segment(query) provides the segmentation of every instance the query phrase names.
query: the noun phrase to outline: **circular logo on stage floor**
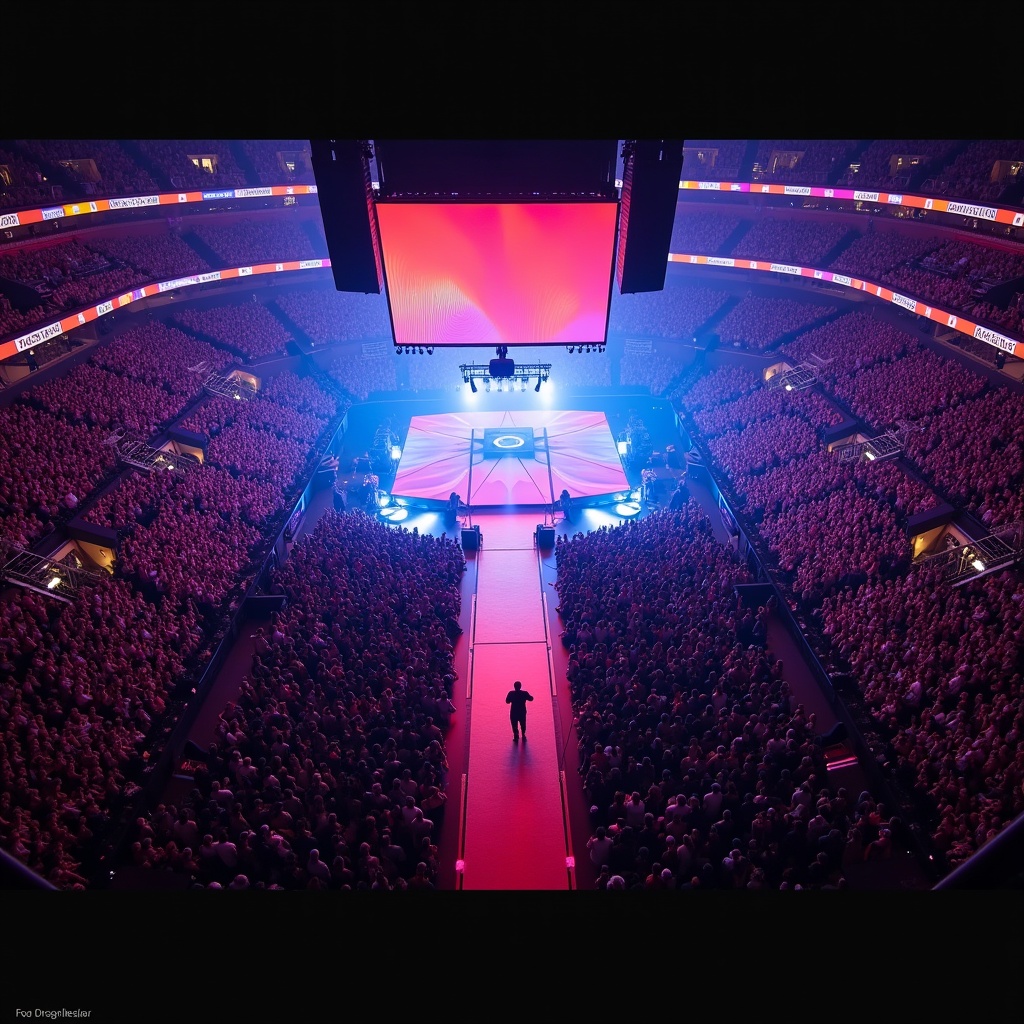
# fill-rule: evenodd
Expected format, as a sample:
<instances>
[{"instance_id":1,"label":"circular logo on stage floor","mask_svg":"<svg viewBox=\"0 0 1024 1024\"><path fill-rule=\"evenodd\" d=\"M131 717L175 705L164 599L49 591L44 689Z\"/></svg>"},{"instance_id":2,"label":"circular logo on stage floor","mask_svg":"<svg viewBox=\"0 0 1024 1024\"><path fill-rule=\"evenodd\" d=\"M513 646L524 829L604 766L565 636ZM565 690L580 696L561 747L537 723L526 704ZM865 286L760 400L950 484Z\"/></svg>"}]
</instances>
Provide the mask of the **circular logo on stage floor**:
<instances>
[{"instance_id":1,"label":"circular logo on stage floor","mask_svg":"<svg viewBox=\"0 0 1024 1024\"><path fill-rule=\"evenodd\" d=\"M492 439L493 446L500 449L512 449L524 446L525 442L523 436L509 434L505 434Z\"/></svg>"}]
</instances>

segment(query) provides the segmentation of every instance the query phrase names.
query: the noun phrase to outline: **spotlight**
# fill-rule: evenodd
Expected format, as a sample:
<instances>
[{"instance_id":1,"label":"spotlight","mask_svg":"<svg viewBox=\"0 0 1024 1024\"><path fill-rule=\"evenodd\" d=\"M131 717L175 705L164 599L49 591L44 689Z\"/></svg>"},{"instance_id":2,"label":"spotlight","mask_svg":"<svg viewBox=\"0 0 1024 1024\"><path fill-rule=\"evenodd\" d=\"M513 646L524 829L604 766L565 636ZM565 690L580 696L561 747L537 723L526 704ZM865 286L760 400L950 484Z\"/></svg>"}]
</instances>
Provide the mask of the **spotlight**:
<instances>
[{"instance_id":1,"label":"spotlight","mask_svg":"<svg viewBox=\"0 0 1024 1024\"><path fill-rule=\"evenodd\" d=\"M422 356L423 354L424 356L424 348L423 346L419 346L418 350L418 354Z\"/></svg>"},{"instance_id":2,"label":"spotlight","mask_svg":"<svg viewBox=\"0 0 1024 1024\"><path fill-rule=\"evenodd\" d=\"M568 349L569 353L572 354L575 352L575 346L570 345Z\"/></svg>"},{"instance_id":3,"label":"spotlight","mask_svg":"<svg viewBox=\"0 0 1024 1024\"><path fill-rule=\"evenodd\" d=\"M472 393L477 393L477 389L474 378L470 377L469 379L469 383Z\"/></svg>"},{"instance_id":4,"label":"spotlight","mask_svg":"<svg viewBox=\"0 0 1024 1024\"><path fill-rule=\"evenodd\" d=\"M985 563L979 558L975 557L971 563L972 567L977 571L983 571L985 568Z\"/></svg>"},{"instance_id":5,"label":"spotlight","mask_svg":"<svg viewBox=\"0 0 1024 1024\"><path fill-rule=\"evenodd\" d=\"M536 386L535 386L534 390L539 393L543 379L539 374Z\"/></svg>"},{"instance_id":6,"label":"spotlight","mask_svg":"<svg viewBox=\"0 0 1024 1024\"><path fill-rule=\"evenodd\" d=\"M427 346L426 351L428 355L433 355L434 350L433 346Z\"/></svg>"}]
</instances>

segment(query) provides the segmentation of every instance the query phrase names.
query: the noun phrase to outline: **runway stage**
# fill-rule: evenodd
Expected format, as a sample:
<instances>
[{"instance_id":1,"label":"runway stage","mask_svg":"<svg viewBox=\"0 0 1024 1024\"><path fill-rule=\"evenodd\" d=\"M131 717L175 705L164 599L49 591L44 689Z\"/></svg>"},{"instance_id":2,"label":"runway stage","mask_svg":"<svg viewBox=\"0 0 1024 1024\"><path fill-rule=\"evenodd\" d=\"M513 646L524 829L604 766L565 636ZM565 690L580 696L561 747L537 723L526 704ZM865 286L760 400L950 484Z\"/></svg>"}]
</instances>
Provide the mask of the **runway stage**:
<instances>
[{"instance_id":1,"label":"runway stage","mask_svg":"<svg viewBox=\"0 0 1024 1024\"><path fill-rule=\"evenodd\" d=\"M496 412L457 412L412 417L392 488L392 497L399 503L433 510L446 506L452 493L456 493L474 510L517 507L545 507L554 505L564 489L580 507L619 502L631 491L605 413L593 411L509 410Z\"/></svg>"}]
</instances>

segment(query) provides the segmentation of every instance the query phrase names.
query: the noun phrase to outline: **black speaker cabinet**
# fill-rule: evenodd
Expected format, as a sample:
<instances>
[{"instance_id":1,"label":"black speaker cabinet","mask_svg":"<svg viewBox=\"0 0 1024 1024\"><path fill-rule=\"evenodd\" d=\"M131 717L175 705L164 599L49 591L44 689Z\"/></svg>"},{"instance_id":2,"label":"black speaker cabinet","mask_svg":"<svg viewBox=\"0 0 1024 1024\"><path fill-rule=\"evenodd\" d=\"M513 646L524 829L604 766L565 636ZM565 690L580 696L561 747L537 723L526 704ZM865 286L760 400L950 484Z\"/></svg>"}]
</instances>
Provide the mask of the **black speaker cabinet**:
<instances>
[{"instance_id":1,"label":"black speaker cabinet","mask_svg":"<svg viewBox=\"0 0 1024 1024\"><path fill-rule=\"evenodd\" d=\"M462 546L465 551L475 551L479 549L481 540L481 535L479 526L474 526L473 528L462 528Z\"/></svg>"},{"instance_id":2,"label":"black speaker cabinet","mask_svg":"<svg viewBox=\"0 0 1024 1024\"><path fill-rule=\"evenodd\" d=\"M555 543L555 530L554 526L538 524L536 531L536 538L538 547L544 549L553 547Z\"/></svg>"}]
</instances>

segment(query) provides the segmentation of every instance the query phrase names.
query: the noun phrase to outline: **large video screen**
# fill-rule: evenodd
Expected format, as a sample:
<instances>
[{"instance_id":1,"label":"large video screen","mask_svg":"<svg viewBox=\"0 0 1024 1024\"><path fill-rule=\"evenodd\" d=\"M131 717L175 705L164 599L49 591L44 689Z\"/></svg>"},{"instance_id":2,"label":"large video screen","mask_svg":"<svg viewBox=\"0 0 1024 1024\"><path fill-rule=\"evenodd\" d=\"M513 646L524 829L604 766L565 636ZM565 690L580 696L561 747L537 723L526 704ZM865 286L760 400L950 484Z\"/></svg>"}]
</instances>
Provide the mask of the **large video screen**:
<instances>
[{"instance_id":1,"label":"large video screen","mask_svg":"<svg viewBox=\"0 0 1024 1024\"><path fill-rule=\"evenodd\" d=\"M489 203L440 203L380 202L376 204L388 301L396 345L468 346L549 345L605 342L613 277L618 202L612 200L599 202Z\"/></svg>"}]
</instances>

